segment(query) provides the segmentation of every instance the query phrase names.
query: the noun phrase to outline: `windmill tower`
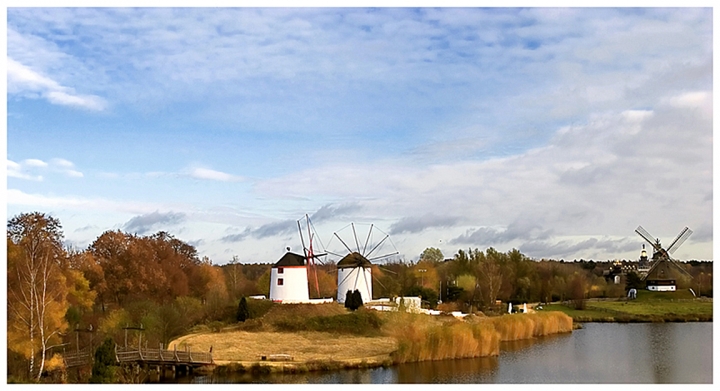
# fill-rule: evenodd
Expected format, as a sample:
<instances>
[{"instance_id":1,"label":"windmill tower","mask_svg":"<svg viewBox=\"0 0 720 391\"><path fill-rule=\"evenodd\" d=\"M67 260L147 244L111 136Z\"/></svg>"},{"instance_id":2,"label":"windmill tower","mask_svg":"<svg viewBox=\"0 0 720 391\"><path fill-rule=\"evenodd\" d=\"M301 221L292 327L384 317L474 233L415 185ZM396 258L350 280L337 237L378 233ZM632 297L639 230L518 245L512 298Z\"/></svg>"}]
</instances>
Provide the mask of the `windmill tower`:
<instances>
[{"instance_id":1,"label":"windmill tower","mask_svg":"<svg viewBox=\"0 0 720 391\"><path fill-rule=\"evenodd\" d=\"M288 251L279 261L274 264L271 270L271 280L269 296L272 301L283 303L295 303L308 302L309 300L307 269L304 256L294 253Z\"/></svg>"},{"instance_id":2,"label":"windmill tower","mask_svg":"<svg viewBox=\"0 0 720 391\"><path fill-rule=\"evenodd\" d=\"M340 231L352 226L352 239L354 239L355 249L351 248L338 232L334 232L334 238L338 239L343 248L334 252L327 249L327 253L341 258L337 264L338 276L338 283L337 300L340 304L345 302L347 291L359 291L364 302L372 301L372 286L373 282L371 261L384 259L398 253L388 235L371 224L363 247L358 239L355 223L351 223ZM381 232L384 236L377 242L373 242L373 229ZM344 236L350 236L346 232ZM384 255L376 255L384 252Z\"/></svg>"},{"instance_id":3,"label":"windmill tower","mask_svg":"<svg viewBox=\"0 0 720 391\"><path fill-rule=\"evenodd\" d=\"M315 265L315 260L327 254L315 254L313 250L313 242L316 236L311 227L312 225L308 216L309 215L305 215L307 226L308 243L309 247L305 246L305 240L303 230L300 223L302 219L297 221L301 241L303 248L304 255L293 253L289 251L276 263L271 268L270 300L283 303L306 303L310 302L308 285L309 279L309 275L314 277L314 286L319 294L319 289Z\"/></svg>"},{"instance_id":4,"label":"windmill tower","mask_svg":"<svg viewBox=\"0 0 720 391\"><path fill-rule=\"evenodd\" d=\"M648 242L653 249L652 264L644 279L646 282L646 289L653 291L675 291L677 277L680 273L692 278L692 276L681 266L677 260L673 259L670 255L676 251L680 246L693 233L687 226L682 230L667 249L663 248L659 239L655 238L645 230L641 225L634 231Z\"/></svg>"}]
</instances>

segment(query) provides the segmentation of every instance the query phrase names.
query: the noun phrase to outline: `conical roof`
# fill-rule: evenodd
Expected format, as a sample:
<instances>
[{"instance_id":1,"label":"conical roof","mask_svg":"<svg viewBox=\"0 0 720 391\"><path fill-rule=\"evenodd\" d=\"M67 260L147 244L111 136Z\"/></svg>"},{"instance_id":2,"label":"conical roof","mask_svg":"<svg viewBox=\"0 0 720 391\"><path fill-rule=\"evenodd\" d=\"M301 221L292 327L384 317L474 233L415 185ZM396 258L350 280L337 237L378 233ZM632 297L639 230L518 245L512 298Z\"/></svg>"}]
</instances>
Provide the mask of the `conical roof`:
<instances>
[{"instance_id":1,"label":"conical roof","mask_svg":"<svg viewBox=\"0 0 720 391\"><path fill-rule=\"evenodd\" d=\"M372 266L372 263L366 258L358 252L352 252L339 261L337 265L338 268L351 268L362 267L367 268Z\"/></svg>"},{"instance_id":2,"label":"conical roof","mask_svg":"<svg viewBox=\"0 0 720 391\"><path fill-rule=\"evenodd\" d=\"M301 255L289 252L287 252L279 261L275 263L273 267L278 267L299 266L305 266L305 257Z\"/></svg>"}]
</instances>

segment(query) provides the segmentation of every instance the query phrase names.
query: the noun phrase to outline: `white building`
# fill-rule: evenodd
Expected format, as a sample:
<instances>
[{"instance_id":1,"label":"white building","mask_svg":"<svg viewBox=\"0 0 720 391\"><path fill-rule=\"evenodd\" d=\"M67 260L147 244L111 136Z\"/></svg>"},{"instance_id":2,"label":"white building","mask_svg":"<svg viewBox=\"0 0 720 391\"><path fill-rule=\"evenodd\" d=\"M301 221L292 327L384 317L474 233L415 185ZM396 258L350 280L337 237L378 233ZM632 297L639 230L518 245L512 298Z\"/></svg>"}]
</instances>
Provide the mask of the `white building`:
<instances>
[{"instance_id":1,"label":"white building","mask_svg":"<svg viewBox=\"0 0 720 391\"><path fill-rule=\"evenodd\" d=\"M359 290L364 304L372 300L372 275L371 270L372 264L363 256L357 252L350 253L337 263L338 275L338 287L337 300L340 304L345 302L347 291L352 291Z\"/></svg>"},{"instance_id":2,"label":"white building","mask_svg":"<svg viewBox=\"0 0 720 391\"><path fill-rule=\"evenodd\" d=\"M286 303L310 303L308 285L307 268L304 256L289 252L288 251L279 261L272 266L271 273L270 290L269 295L271 300L275 302Z\"/></svg>"}]
</instances>

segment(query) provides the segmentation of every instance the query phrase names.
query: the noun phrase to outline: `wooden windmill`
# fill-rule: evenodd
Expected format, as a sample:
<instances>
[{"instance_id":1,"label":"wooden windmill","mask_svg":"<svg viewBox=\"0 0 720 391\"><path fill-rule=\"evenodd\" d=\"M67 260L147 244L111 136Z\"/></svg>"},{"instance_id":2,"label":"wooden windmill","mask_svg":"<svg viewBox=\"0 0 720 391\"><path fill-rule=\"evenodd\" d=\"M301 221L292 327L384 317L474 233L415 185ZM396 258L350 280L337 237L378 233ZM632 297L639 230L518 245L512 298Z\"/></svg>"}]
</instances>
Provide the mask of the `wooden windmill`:
<instances>
[{"instance_id":1,"label":"wooden windmill","mask_svg":"<svg viewBox=\"0 0 720 391\"><path fill-rule=\"evenodd\" d=\"M641 225L634 231L648 242L651 246L653 250L652 265L644 279L646 282L646 289L653 291L675 291L678 271L692 279L692 277L679 263L676 259L670 257L684 242L693 232L686 226L666 249L662 247L660 240L655 238L645 230Z\"/></svg>"}]
</instances>

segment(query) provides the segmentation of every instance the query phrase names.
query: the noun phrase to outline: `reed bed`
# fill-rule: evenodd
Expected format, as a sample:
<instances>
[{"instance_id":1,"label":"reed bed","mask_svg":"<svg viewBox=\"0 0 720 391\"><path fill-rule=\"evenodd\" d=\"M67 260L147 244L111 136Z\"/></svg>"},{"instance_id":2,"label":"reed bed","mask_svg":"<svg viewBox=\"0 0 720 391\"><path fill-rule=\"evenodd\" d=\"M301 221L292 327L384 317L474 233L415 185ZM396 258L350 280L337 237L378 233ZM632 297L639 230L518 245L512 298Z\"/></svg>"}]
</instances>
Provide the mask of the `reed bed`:
<instances>
[{"instance_id":1,"label":"reed bed","mask_svg":"<svg viewBox=\"0 0 720 391\"><path fill-rule=\"evenodd\" d=\"M561 312L543 313L506 315L498 317L481 318L474 321L447 320L441 321L427 316L408 314L393 314L386 324L386 332L397 340L398 349L391 355L395 363L491 356L499 354L501 341L513 341L572 331L573 327L572 318Z\"/></svg>"},{"instance_id":2,"label":"reed bed","mask_svg":"<svg viewBox=\"0 0 720 391\"><path fill-rule=\"evenodd\" d=\"M470 323L456 320L443 322L431 321L427 316L407 314L398 314L389 322L387 330L397 341L398 347L392 355L393 361L397 363L458 358L466 358L499 355L499 341L498 334L490 324L484 323Z\"/></svg>"},{"instance_id":3,"label":"reed bed","mask_svg":"<svg viewBox=\"0 0 720 391\"><path fill-rule=\"evenodd\" d=\"M561 312L543 312L545 313L522 314L509 314L498 317L486 318L482 321L491 323L498 332L500 336L500 341L513 341L554 334L567 332L571 332L573 328L573 321L571 317Z\"/></svg>"}]
</instances>

